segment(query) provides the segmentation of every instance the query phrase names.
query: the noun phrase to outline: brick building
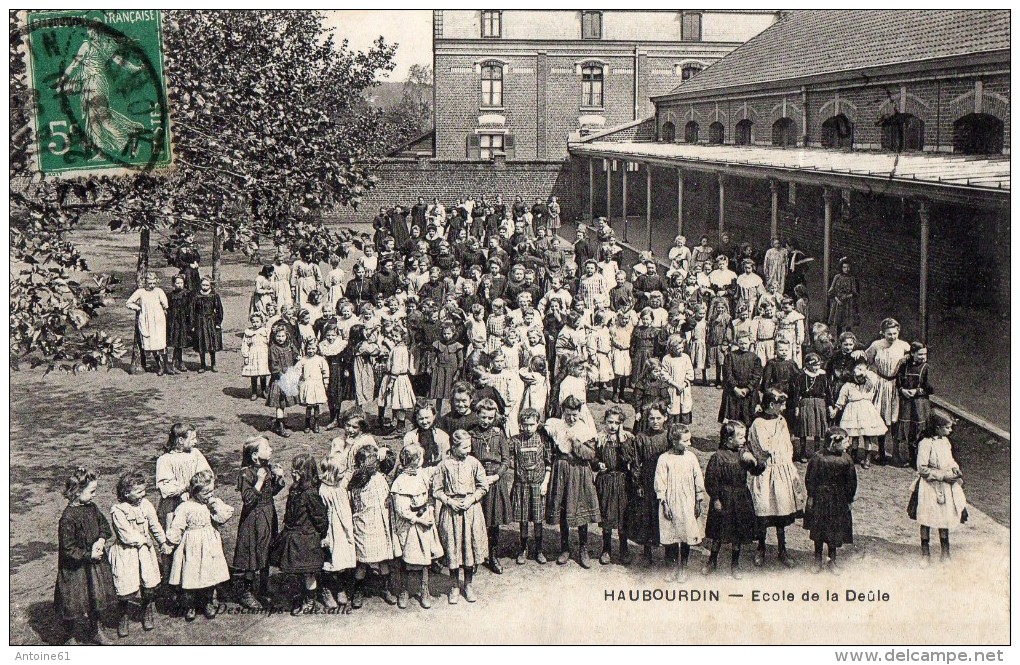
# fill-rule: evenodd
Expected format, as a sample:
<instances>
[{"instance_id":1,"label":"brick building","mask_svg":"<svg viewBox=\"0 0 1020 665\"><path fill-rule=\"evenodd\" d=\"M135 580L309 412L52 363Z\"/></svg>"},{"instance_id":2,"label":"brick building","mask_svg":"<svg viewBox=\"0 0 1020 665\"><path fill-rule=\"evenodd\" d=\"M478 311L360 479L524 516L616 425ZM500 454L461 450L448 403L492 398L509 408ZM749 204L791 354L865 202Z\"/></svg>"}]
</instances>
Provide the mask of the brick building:
<instances>
[{"instance_id":1,"label":"brick building","mask_svg":"<svg viewBox=\"0 0 1020 665\"><path fill-rule=\"evenodd\" d=\"M567 152L568 140L652 114L651 96L672 90L778 19L778 12L733 10L690 11L436 10L434 14L435 132L401 147L380 167L378 185L365 195L354 220L368 222L381 205L410 204L418 194L450 203L466 194L538 197L558 196L565 219L574 219L584 211L575 202L576 187Z\"/></svg>"},{"instance_id":2,"label":"brick building","mask_svg":"<svg viewBox=\"0 0 1020 665\"><path fill-rule=\"evenodd\" d=\"M776 21L775 11L685 11L435 10L434 15L434 50L436 141L436 158L488 160L495 152L505 151L508 160L562 160L567 154L567 137L649 116L653 110L649 97L670 91Z\"/></svg>"},{"instance_id":3,"label":"brick building","mask_svg":"<svg viewBox=\"0 0 1020 665\"><path fill-rule=\"evenodd\" d=\"M715 243L723 230L762 249L771 237L792 238L816 261L808 278L818 319L824 317L826 286L840 256L851 258L862 281L863 334L870 337L882 316L895 316L903 323L905 339L932 337L967 353L949 376L986 394L989 377L1008 386L1008 327L997 323L1010 315L1009 11L825 11L793 11L708 69L669 92L651 98L656 108L650 117L574 140L569 147L574 163L577 203L591 216L608 215L633 249L665 250L678 230L696 241L704 233ZM1000 423L1009 415L994 414Z\"/></svg>"}]
</instances>

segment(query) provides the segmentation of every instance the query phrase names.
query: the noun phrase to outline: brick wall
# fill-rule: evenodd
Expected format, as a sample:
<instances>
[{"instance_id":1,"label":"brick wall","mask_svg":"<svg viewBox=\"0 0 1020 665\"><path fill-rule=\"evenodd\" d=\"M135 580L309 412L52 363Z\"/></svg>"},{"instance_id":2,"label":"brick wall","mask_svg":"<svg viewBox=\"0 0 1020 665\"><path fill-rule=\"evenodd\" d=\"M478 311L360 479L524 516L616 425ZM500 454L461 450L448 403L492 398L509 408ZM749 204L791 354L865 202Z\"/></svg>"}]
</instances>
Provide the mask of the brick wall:
<instances>
[{"instance_id":1,"label":"brick wall","mask_svg":"<svg viewBox=\"0 0 1020 665\"><path fill-rule=\"evenodd\" d=\"M523 196L529 207L537 196L546 200L553 195L558 197L564 218L572 218L577 215L573 192L571 164L564 162L507 162L500 160L491 162L425 160L392 160L381 164L377 171L378 184L362 198L358 211L343 211L342 220L349 223L370 223L380 207L398 204L408 207L414 204L418 196L423 196L429 202L436 196L446 205L452 205L456 199L469 194L475 197L484 194L490 199L500 193L506 203L511 203L517 195Z\"/></svg>"},{"instance_id":2,"label":"brick wall","mask_svg":"<svg viewBox=\"0 0 1020 665\"><path fill-rule=\"evenodd\" d=\"M807 89L807 138L809 146L821 146L822 122L840 112L854 124L854 148L878 150L881 144L881 127L877 124L881 118L903 109L923 120L925 150L951 152L953 144L953 124L959 118L980 108L982 112L994 115L1004 122L1006 154L1009 150L1010 125L1009 100L1010 84L1007 75L962 75L957 78L881 83L872 86L830 90ZM778 94L746 99L728 98L690 102L666 102L659 105L656 118L659 128L667 121L675 123L677 140L682 142L686 123L692 120L699 124L699 143L708 142L708 124L717 120L725 124L725 143L734 144L736 123L745 118L753 120L753 143L771 145L771 125L782 116L794 121L796 136L803 137L804 100L801 94ZM976 104L976 81L981 81L981 102ZM784 98L787 103L785 117L782 108Z\"/></svg>"}]
</instances>

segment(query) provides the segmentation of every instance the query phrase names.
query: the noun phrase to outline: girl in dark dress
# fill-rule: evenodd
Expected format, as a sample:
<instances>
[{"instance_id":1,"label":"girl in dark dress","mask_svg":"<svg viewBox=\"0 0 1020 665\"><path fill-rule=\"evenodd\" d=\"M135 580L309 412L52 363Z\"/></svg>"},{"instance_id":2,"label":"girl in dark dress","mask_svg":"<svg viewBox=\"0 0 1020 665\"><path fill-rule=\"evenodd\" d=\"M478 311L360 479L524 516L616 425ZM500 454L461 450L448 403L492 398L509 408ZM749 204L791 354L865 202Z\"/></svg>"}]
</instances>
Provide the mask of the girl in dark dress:
<instances>
[{"instance_id":1,"label":"girl in dark dress","mask_svg":"<svg viewBox=\"0 0 1020 665\"><path fill-rule=\"evenodd\" d=\"M758 405L758 392L763 372L761 361L757 354L750 350L751 342L750 334L742 330L736 339L738 348L727 355L724 363L722 400L720 408L719 421L736 420L749 427L754 418Z\"/></svg>"},{"instance_id":2,"label":"girl in dark dress","mask_svg":"<svg viewBox=\"0 0 1020 665\"><path fill-rule=\"evenodd\" d=\"M210 358L211 371L216 372L216 352L222 350L222 324L224 316L223 306L220 296L213 291L211 280L202 278L199 293L192 298L191 322L193 337L193 347L200 357L200 374L206 370L205 354L208 353Z\"/></svg>"},{"instance_id":3,"label":"girl in dark dress","mask_svg":"<svg viewBox=\"0 0 1020 665\"><path fill-rule=\"evenodd\" d=\"M652 408L666 409L670 401L670 385L666 380L660 361L655 358L649 358L646 362L643 374L634 386L632 393L632 401L635 411L635 421L634 432L647 431L647 413Z\"/></svg>"},{"instance_id":4,"label":"girl in dark dress","mask_svg":"<svg viewBox=\"0 0 1020 665\"><path fill-rule=\"evenodd\" d=\"M319 483L318 466L311 454L303 453L293 457L291 474L293 481L286 504L283 530L273 542L269 562L278 567L284 574L299 575L303 581L302 593L295 601L291 615L307 614L313 611L317 586L317 576L324 563L321 541L326 535L328 528L328 519L324 503L319 495Z\"/></svg>"},{"instance_id":5,"label":"girl in dark dress","mask_svg":"<svg viewBox=\"0 0 1020 665\"><path fill-rule=\"evenodd\" d=\"M900 403L898 426L898 440L900 459L905 461L904 466L915 466L919 442L928 430L932 411L929 397L933 391L929 378L928 349L919 342L912 342L910 359L901 364L897 377L897 387L899 391Z\"/></svg>"},{"instance_id":6,"label":"girl in dark dress","mask_svg":"<svg viewBox=\"0 0 1020 665\"><path fill-rule=\"evenodd\" d=\"M851 505L857 491L857 477L854 462L846 452L850 439L846 431L840 428L833 427L826 432L826 447L812 458L807 467L805 483L808 495L803 524L814 544L814 559L813 573L819 573L823 566L823 545L828 545L829 565L833 573L839 574L840 570L836 557L837 549L844 544L853 542L853 526Z\"/></svg>"},{"instance_id":7,"label":"girl in dark dress","mask_svg":"<svg viewBox=\"0 0 1020 665\"><path fill-rule=\"evenodd\" d=\"M594 466L596 471L595 484L602 519L599 525L603 534L603 546L599 561L603 565L611 564L611 549L612 529L617 530L620 546L621 563L628 564L632 562L632 556L629 551L626 524L628 493L628 478L631 462L634 456L633 435L623 428L625 414L619 406L612 406L605 412L603 429L599 433Z\"/></svg>"},{"instance_id":8,"label":"girl in dark dress","mask_svg":"<svg viewBox=\"0 0 1020 665\"><path fill-rule=\"evenodd\" d=\"M100 645L111 645L115 641L106 634L102 621L103 614L117 605L111 567L105 551L106 542L112 538L112 532L108 522L93 501L98 485L98 474L84 467L78 467L65 482L64 496L69 501L61 516L58 529L58 567L54 598L55 612L64 622L69 634L77 640L81 638L80 628L85 628L89 639Z\"/></svg>"},{"instance_id":9,"label":"girl in dark dress","mask_svg":"<svg viewBox=\"0 0 1020 665\"><path fill-rule=\"evenodd\" d=\"M191 313L191 300L192 295L185 287L185 278L180 274L173 277L173 289L168 295L168 302L169 306L166 313L167 331L168 374L187 371L183 363L183 350L190 345L189 333L191 329L190 319Z\"/></svg>"},{"instance_id":10,"label":"girl in dark dress","mask_svg":"<svg viewBox=\"0 0 1020 665\"><path fill-rule=\"evenodd\" d=\"M326 359L329 369L329 378L326 388L329 413L329 422L326 427L327 430L335 429L341 411L345 363L344 351L348 349L348 344L340 337L339 332L335 325L328 325L324 330L324 338L319 347L319 352Z\"/></svg>"},{"instance_id":11,"label":"girl in dark dress","mask_svg":"<svg viewBox=\"0 0 1020 665\"><path fill-rule=\"evenodd\" d=\"M706 538L712 541L709 558L702 572L707 576L717 569L719 551L724 543L732 544L730 572L735 579L740 579L739 559L742 545L756 541L759 531L750 491L747 484L747 474L756 472L755 458L746 449L746 427L740 421L727 421L722 426L720 434L720 448L709 460L705 473L705 492L711 497L706 526Z\"/></svg>"},{"instance_id":12,"label":"girl in dark dress","mask_svg":"<svg viewBox=\"0 0 1020 665\"><path fill-rule=\"evenodd\" d=\"M443 407L443 400L449 400L452 395L452 389L464 360L464 346L456 340L457 334L457 328L453 322L448 320L441 323L440 338L431 344L435 361L431 379L431 385L428 393L429 399L436 399L436 412L441 414Z\"/></svg>"},{"instance_id":13,"label":"girl in dark dress","mask_svg":"<svg viewBox=\"0 0 1020 665\"><path fill-rule=\"evenodd\" d=\"M472 455L482 463L489 483L489 487L482 502L482 506L488 531L489 554L488 563L491 570L497 574L501 574L502 568L499 559L499 534L501 525L508 525L514 522L512 504L510 498L513 476L510 466L511 461L508 440L503 429L496 424L498 409L494 400L484 399L476 404L475 409L479 420L470 432L472 441Z\"/></svg>"},{"instance_id":14,"label":"girl in dark dress","mask_svg":"<svg viewBox=\"0 0 1020 665\"><path fill-rule=\"evenodd\" d=\"M653 315L651 309L646 307L639 315L639 321L632 334L630 351L632 363L631 385L635 385L643 378L646 363L648 359L654 357L655 353L656 340L658 331L653 326Z\"/></svg>"},{"instance_id":15,"label":"girl in dark dress","mask_svg":"<svg viewBox=\"0 0 1020 665\"><path fill-rule=\"evenodd\" d=\"M795 450L795 461L804 462L810 459L820 447L819 442L825 435L828 425L828 410L833 400L828 376L821 366L821 359L816 353L808 353L805 358L805 370L795 378L792 385L792 396L795 406L797 428L800 444Z\"/></svg>"},{"instance_id":16,"label":"girl in dark dress","mask_svg":"<svg viewBox=\"0 0 1020 665\"><path fill-rule=\"evenodd\" d=\"M271 340L269 352L269 367L271 375L271 380L266 405L275 408L275 419L272 431L283 437L289 437L290 433L286 428L284 422L284 412L287 407L297 404L297 379L284 381L284 375L295 365L297 358L297 353L292 344L290 327L286 325L274 325L271 334Z\"/></svg>"},{"instance_id":17,"label":"girl in dark dress","mask_svg":"<svg viewBox=\"0 0 1020 665\"><path fill-rule=\"evenodd\" d=\"M257 574L260 584L260 594L267 599L269 595L269 549L279 530L278 517L273 498L285 485L283 468L278 464L270 464L273 450L268 440L261 436L252 436L245 441L242 451L242 467L238 478L237 487L242 503L233 563L233 573L238 575L243 589L239 601L244 608L255 610L262 609L262 603L254 596L255 578Z\"/></svg>"},{"instance_id":18,"label":"girl in dark dress","mask_svg":"<svg viewBox=\"0 0 1020 665\"><path fill-rule=\"evenodd\" d=\"M659 543L659 505L654 488L655 469L659 458L669 447L667 440L665 410L659 406L652 406L647 413L647 430L637 435L634 442L635 454L631 469L631 482L632 494L628 502L628 516L627 525L628 535L633 541L643 543L644 556L647 562L652 562L652 548Z\"/></svg>"}]
</instances>

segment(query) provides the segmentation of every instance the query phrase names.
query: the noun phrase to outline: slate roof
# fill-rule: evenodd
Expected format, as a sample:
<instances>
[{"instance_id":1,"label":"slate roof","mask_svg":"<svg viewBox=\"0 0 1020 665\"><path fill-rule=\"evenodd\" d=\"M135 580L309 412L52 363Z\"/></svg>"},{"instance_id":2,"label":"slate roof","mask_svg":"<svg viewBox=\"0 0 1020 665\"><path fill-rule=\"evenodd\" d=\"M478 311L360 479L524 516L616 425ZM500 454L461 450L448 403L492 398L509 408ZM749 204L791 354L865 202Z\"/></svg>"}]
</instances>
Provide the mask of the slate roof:
<instances>
[{"instance_id":1,"label":"slate roof","mask_svg":"<svg viewBox=\"0 0 1020 665\"><path fill-rule=\"evenodd\" d=\"M737 86L777 84L794 79L1000 50L1010 48L1010 12L1006 10L803 10L792 12L703 71L660 98L676 95L683 97Z\"/></svg>"}]
</instances>

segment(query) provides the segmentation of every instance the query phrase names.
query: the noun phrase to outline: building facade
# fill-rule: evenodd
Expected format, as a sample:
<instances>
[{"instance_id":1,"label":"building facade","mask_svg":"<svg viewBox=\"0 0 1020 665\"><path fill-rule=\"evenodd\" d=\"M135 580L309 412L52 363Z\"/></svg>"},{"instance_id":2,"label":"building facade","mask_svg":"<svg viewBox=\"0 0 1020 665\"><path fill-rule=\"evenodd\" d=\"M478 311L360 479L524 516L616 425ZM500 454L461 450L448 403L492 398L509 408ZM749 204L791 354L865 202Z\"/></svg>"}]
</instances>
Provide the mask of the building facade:
<instances>
[{"instance_id":1,"label":"building facade","mask_svg":"<svg viewBox=\"0 0 1020 665\"><path fill-rule=\"evenodd\" d=\"M435 127L435 158L442 160L488 160L503 152L507 161L557 161L567 157L567 139L651 115L654 109L649 97L667 93L775 22L779 15L773 11L724 11L435 10L434 15Z\"/></svg>"}]
</instances>

